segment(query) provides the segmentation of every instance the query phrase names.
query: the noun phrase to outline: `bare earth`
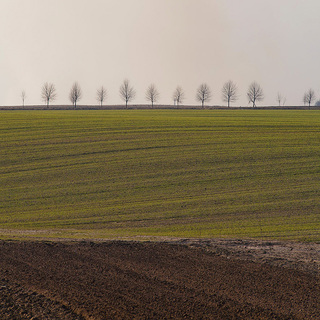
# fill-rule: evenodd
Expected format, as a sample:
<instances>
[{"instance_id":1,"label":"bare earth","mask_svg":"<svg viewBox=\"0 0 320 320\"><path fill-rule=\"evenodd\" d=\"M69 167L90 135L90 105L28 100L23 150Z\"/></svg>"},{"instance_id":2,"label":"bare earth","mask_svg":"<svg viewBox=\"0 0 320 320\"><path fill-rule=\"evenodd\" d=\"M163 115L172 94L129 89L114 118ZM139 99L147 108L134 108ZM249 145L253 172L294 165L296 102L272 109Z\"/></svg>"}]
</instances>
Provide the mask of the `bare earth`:
<instances>
[{"instance_id":1,"label":"bare earth","mask_svg":"<svg viewBox=\"0 0 320 320\"><path fill-rule=\"evenodd\" d=\"M320 319L320 244L308 244L287 242L249 240L229 240L164 239L154 242L120 241L65 241L59 242L33 241L0 241L0 319L163 319Z\"/></svg>"}]
</instances>

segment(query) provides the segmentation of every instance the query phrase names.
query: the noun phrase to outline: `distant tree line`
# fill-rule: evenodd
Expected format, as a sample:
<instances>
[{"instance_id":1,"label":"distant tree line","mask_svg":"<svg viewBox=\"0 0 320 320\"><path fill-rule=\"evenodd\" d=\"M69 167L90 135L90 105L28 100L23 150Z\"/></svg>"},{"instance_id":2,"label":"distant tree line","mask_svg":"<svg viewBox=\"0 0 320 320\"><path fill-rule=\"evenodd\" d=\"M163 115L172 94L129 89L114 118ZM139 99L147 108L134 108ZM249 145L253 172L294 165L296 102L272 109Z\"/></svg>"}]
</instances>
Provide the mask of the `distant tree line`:
<instances>
[{"instance_id":1,"label":"distant tree line","mask_svg":"<svg viewBox=\"0 0 320 320\"><path fill-rule=\"evenodd\" d=\"M224 84L221 90L221 95L222 101L226 102L227 106L230 107L232 103L236 102L239 97L237 84L230 80ZM264 95L262 87L256 82L252 82L248 88L247 93L248 103L252 104L253 109L257 106L257 102L263 101ZM136 92L134 88L130 83L128 79L125 79L119 89L120 98L124 101L126 108L128 108L128 104L133 101L136 95ZM212 99L212 92L210 88L206 83L202 83L197 89L195 97L196 101L200 103L202 108ZM41 92L41 98L45 103L48 108L50 103L56 100L57 96L57 92L54 84L46 82L42 87ZM82 96L82 91L80 85L76 82L70 88L69 99L74 107L75 109ZM152 84L146 89L145 98L150 104L153 109L155 103L157 103L160 95L154 83ZM172 95L173 103L178 106L182 104L185 99L185 93L181 86L177 86ZM108 95L107 90L102 86L96 91L96 98L101 107L104 105ZM305 105L311 106L316 100L316 96L313 89L309 89L304 95L302 100ZM278 93L276 99L279 106L285 106L286 98L280 93ZM26 93L23 89L21 93L22 105L25 106ZM316 106L320 106L320 100L316 102Z\"/></svg>"}]
</instances>

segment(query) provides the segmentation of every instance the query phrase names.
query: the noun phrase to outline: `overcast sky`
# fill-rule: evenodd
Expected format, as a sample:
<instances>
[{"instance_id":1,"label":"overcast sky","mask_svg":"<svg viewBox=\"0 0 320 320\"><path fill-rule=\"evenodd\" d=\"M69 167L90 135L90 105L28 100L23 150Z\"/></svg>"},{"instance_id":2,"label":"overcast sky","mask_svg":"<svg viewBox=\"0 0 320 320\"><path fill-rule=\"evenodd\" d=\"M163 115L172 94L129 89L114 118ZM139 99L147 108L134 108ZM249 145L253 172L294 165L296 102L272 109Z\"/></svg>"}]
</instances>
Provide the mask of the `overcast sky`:
<instances>
[{"instance_id":1,"label":"overcast sky","mask_svg":"<svg viewBox=\"0 0 320 320\"><path fill-rule=\"evenodd\" d=\"M186 96L185 103L195 104L195 93L198 86L205 82L210 86L213 96L210 104L222 104L221 88L229 78L238 84L240 97L236 105L248 106L246 91L252 81L257 81L263 88L265 95L264 105L275 105L278 90L286 97L286 105L301 105L303 93L312 87L320 100L320 0L0 0L0 105L21 105L20 91L25 90L27 95L26 104L41 104L41 88L44 82L55 83L58 97L54 104L69 104L68 95L74 81L78 81L83 91L83 98L79 104L96 104L96 89L103 84L108 90L108 104L120 104L119 87L126 77L138 92L134 103L146 103L145 90L153 82L160 93L159 103L172 103L172 93L178 84L184 89Z\"/></svg>"}]
</instances>

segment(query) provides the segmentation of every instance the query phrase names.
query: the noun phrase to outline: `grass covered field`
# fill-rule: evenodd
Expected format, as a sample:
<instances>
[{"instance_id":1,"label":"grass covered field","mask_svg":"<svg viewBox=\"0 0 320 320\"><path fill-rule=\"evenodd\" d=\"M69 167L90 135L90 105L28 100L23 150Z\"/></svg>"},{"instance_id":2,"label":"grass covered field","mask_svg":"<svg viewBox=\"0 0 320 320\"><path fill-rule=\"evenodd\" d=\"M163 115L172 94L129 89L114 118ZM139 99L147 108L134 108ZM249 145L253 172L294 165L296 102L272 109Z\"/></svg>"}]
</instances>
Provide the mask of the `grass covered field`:
<instances>
[{"instance_id":1,"label":"grass covered field","mask_svg":"<svg viewBox=\"0 0 320 320\"><path fill-rule=\"evenodd\" d=\"M268 238L320 241L320 111L310 110L97 110L86 111L71 110L67 111L0 111L0 237L107 238L142 236Z\"/></svg>"}]
</instances>

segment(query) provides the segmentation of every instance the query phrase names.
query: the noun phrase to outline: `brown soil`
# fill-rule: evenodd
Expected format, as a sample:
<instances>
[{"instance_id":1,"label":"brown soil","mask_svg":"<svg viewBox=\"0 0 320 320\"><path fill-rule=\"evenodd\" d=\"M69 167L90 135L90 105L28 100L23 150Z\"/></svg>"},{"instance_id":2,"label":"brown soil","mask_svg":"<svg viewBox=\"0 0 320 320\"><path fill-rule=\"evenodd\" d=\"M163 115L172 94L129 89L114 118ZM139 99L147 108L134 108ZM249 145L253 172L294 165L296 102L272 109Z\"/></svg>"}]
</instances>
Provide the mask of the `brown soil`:
<instances>
[{"instance_id":1,"label":"brown soil","mask_svg":"<svg viewBox=\"0 0 320 320\"><path fill-rule=\"evenodd\" d=\"M165 242L109 241L105 242L44 242L0 241L0 319L174 319L320 319L320 302L319 245L285 244L276 242L217 240L182 240L169 239Z\"/></svg>"}]
</instances>

